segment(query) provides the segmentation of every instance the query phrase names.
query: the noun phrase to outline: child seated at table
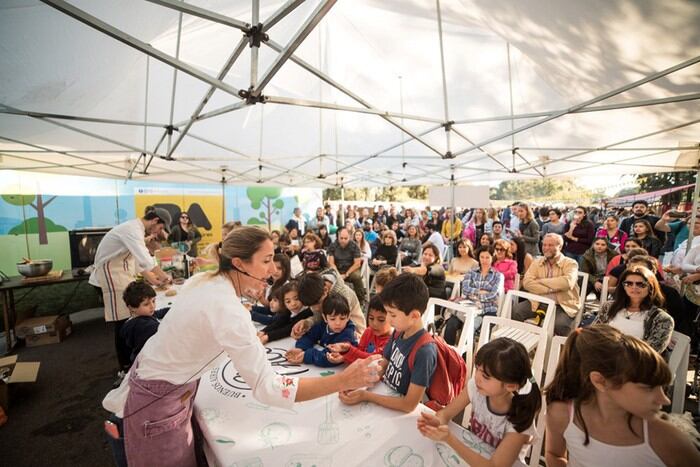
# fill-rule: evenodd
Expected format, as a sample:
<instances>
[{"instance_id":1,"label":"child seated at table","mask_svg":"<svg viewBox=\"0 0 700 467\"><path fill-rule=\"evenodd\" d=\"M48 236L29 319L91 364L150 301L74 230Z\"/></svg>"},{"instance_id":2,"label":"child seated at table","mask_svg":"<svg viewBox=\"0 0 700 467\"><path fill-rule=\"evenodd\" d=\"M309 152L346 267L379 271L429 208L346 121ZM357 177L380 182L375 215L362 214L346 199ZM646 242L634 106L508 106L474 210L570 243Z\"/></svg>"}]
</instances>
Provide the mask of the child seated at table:
<instances>
[{"instance_id":1,"label":"child seated at table","mask_svg":"<svg viewBox=\"0 0 700 467\"><path fill-rule=\"evenodd\" d=\"M335 363L345 363L349 364L358 359L363 359L373 354L382 354L384 348L389 339L392 329L391 325L387 318L387 314L380 297L375 295L370 301L368 309L368 315L367 320L368 326L361 337L358 346L354 346L348 342L344 342L328 345L331 352L327 357L330 362Z\"/></svg>"},{"instance_id":2,"label":"child seated at table","mask_svg":"<svg viewBox=\"0 0 700 467\"><path fill-rule=\"evenodd\" d=\"M437 349L434 342L427 343L416 350L413 368L409 364L409 356L414 346L425 332L422 321L422 315L427 306L429 297L428 288L421 277L410 273L400 275L385 286L380 295L390 321L395 330L384 350L379 371L383 376L383 380L390 388L399 393L399 397L384 395L362 389L340 392L339 397L342 402L352 405L367 401L389 408L406 412L412 412L421 401L430 383L437 364Z\"/></svg>"},{"instance_id":3,"label":"child seated at table","mask_svg":"<svg viewBox=\"0 0 700 467\"><path fill-rule=\"evenodd\" d=\"M528 447L535 435L534 421L541 407L541 396L539 388L533 377L528 353L523 345L509 338L498 338L484 345L475 356L475 376L468 381L466 388L446 407L434 414L423 412L417 422L418 431L430 439L447 444L470 465L513 465L518 459L524 463ZM468 429L483 442L495 448L490 463L488 459L465 444L448 429L448 422L469 404L473 405Z\"/></svg>"},{"instance_id":4,"label":"child seated at table","mask_svg":"<svg viewBox=\"0 0 700 467\"><path fill-rule=\"evenodd\" d=\"M307 307L305 308L299 299L298 294L298 281L290 281L280 288L273 292L270 302L271 310L274 302L278 303L278 310L275 314L273 320L257 334L260 340L263 344L291 336L291 330L296 323L313 315L312 311Z\"/></svg>"},{"instance_id":5,"label":"child seated at table","mask_svg":"<svg viewBox=\"0 0 700 467\"><path fill-rule=\"evenodd\" d=\"M569 465L660 466L700 466L700 455L688 436L660 417L662 406L670 403L664 392L664 387L672 382L673 374L659 353L646 343L632 336L626 335L609 325L594 325L587 328L579 328L570 334L563 348L554 378L545 391L547 401L545 451L546 465L551 466L565 466L567 457Z\"/></svg>"},{"instance_id":6,"label":"child seated at table","mask_svg":"<svg viewBox=\"0 0 700 467\"><path fill-rule=\"evenodd\" d=\"M131 317L125 322L120 331L120 336L129 350L131 363L135 361L137 356L145 344L147 340L157 332L160 322L170 309L169 306L155 311L155 302L156 292L150 285L143 281L134 281L129 284L125 290L122 297L124 301L131 313Z\"/></svg>"},{"instance_id":7,"label":"child seated at table","mask_svg":"<svg viewBox=\"0 0 700 467\"><path fill-rule=\"evenodd\" d=\"M350 319L350 307L345 297L336 293L331 293L324 299L321 310L323 321L316 324L296 342L296 348L288 351L286 356L289 363L299 363L312 364L323 367L328 367L340 364L331 362L327 357L330 352L328 346L335 343L346 342L357 345L355 337L355 325Z\"/></svg>"}]
</instances>

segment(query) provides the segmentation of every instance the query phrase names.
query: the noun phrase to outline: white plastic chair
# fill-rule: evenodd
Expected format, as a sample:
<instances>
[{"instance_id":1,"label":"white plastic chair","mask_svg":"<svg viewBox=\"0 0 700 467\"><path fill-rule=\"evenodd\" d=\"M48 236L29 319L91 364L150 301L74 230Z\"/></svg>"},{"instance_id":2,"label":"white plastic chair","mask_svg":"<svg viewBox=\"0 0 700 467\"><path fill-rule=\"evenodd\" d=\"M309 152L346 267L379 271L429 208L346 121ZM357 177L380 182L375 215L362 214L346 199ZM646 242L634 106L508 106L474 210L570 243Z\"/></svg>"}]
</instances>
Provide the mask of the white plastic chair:
<instances>
[{"instance_id":1,"label":"white plastic chair","mask_svg":"<svg viewBox=\"0 0 700 467\"><path fill-rule=\"evenodd\" d=\"M369 263L367 259L363 258L362 263L362 265L360 271L365 287L366 292L369 297L370 285L370 272Z\"/></svg>"},{"instance_id":2,"label":"white plastic chair","mask_svg":"<svg viewBox=\"0 0 700 467\"><path fill-rule=\"evenodd\" d=\"M532 444L531 448L529 466L532 467L538 467L540 463L542 448L544 441L546 418L546 398L542 393L542 408L536 420L535 428L538 435ZM563 336L554 336L552 340L549 355L545 372L544 384L540 388L541 391L551 383L554 377L562 349L566 341L567 337Z\"/></svg>"},{"instance_id":3,"label":"white plastic chair","mask_svg":"<svg viewBox=\"0 0 700 467\"><path fill-rule=\"evenodd\" d=\"M578 277L582 277L582 283L580 287L579 294L579 309L574 321L573 325L573 329L578 327L582 319L583 314L585 307L585 302L587 294L587 286L589 281L590 275L587 273L578 271Z\"/></svg>"},{"instance_id":4,"label":"white plastic chair","mask_svg":"<svg viewBox=\"0 0 700 467\"><path fill-rule=\"evenodd\" d=\"M474 345L474 334L475 332L474 321L476 314L475 308L437 298L430 298L427 306L426 311L423 315L423 325L426 330L430 330L430 325L434 324L435 312L435 307L440 306L445 308L445 310L450 310L454 315L458 315L461 320L463 318L464 324L459 339L454 347L459 355L466 353L466 361L469 366L472 360Z\"/></svg>"},{"instance_id":5,"label":"white plastic chair","mask_svg":"<svg viewBox=\"0 0 700 467\"><path fill-rule=\"evenodd\" d=\"M684 413L685 391L687 379L687 373L689 361L690 343L690 338L683 334L675 331L672 333L671 344L673 347L670 355L668 364L674 376L672 387L672 398L671 413Z\"/></svg>"},{"instance_id":6,"label":"white plastic chair","mask_svg":"<svg viewBox=\"0 0 700 467\"><path fill-rule=\"evenodd\" d=\"M528 325L535 328L544 330L544 336L547 340L545 346L546 347L553 336L556 310L556 303L551 299L522 291L510 290L506 295L499 317L515 322L511 319L513 303L515 302L515 297L520 297L529 300L547 304L547 308L544 320L541 328L533 325ZM520 328L514 329L501 328L494 331L494 338L499 337L509 337L523 344L529 353L539 344L540 332L536 336Z\"/></svg>"},{"instance_id":7,"label":"white plastic chair","mask_svg":"<svg viewBox=\"0 0 700 467\"><path fill-rule=\"evenodd\" d=\"M610 277L606 275L603 280L602 285L600 297L600 306L602 307L609 299L609 295L615 291L615 287L611 287L609 283Z\"/></svg>"}]
</instances>

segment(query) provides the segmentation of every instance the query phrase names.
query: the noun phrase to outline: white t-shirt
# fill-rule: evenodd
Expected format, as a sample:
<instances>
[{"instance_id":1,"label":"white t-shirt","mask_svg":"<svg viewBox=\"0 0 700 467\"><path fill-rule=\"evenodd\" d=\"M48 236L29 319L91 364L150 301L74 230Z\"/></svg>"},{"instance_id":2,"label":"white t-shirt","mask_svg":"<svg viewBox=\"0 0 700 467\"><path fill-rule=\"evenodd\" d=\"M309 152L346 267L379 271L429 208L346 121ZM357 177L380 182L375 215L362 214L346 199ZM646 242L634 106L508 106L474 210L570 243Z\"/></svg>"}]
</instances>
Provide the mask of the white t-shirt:
<instances>
[{"instance_id":1,"label":"white t-shirt","mask_svg":"<svg viewBox=\"0 0 700 467\"><path fill-rule=\"evenodd\" d=\"M648 310L639 312L627 313L625 309L621 309L608 324L617 329L624 334L632 336L642 340L644 335L644 321L648 315Z\"/></svg>"},{"instance_id":2,"label":"white t-shirt","mask_svg":"<svg viewBox=\"0 0 700 467\"><path fill-rule=\"evenodd\" d=\"M145 244L145 227L143 223L140 219L134 219L113 227L104 237L99 244L96 252L94 261L95 271L99 269L102 265L119 256L124 254L130 252L133 257L139 272L145 271L149 271L156 266L155 260L150 254ZM89 280L90 284L100 287L101 286L94 271Z\"/></svg>"},{"instance_id":3,"label":"white t-shirt","mask_svg":"<svg viewBox=\"0 0 700 467\"><path fill-rule=\"evenodd\" d=\"M138 357L138 378L153 380L164 380L174 384L180 384L197 379L218 363L217 355L225 352L231 359L236 369L251 388L255 399L264 404L287 408L294 404L299 379L277 374L269 364L264 346L260 343L248 311L243 307L229 279L222 275L212 277L207 273L200 273L189 279L180 291L172 308L162 321L156 334L147 341ZM110 392L103 401L104 408L122 417L128 393L128 374L120 387Z\"/></svg>"},{"instance_id":4,"label":"white t-shirt","mask_svg":"<svg viewBox=\"0 0 700 467\"><path fill-rule=\"evenodd\" d=\"M467 388L470 401L472 406L472 410L468 428L473 433L480 439L495 449L509 432L518 433L512 424L507 419L506 415L493 412L489 406L487 397L479 393L476 387L475 381L472 377L467 384ZM536 432L533 419L533 424L528 429L521 433L530 436L529 444L533 442ZM521 450L519 458L523 463L529 446L526 443Z\"/></svg>"},{"instance_id":5,"label":"white t-shirt","mask_svg":"<svg viewBox=\"0 0 700 467\"><path fill-rule=\"evenodd\" d=\"M439 252L441 256L442 255L445 248L445 244L441 234L440 233L436 231L431 234L427 241L431 243L437 247ZM443 259L444 261L444 258L440 258Z\"/></svg>"}]
</instances>

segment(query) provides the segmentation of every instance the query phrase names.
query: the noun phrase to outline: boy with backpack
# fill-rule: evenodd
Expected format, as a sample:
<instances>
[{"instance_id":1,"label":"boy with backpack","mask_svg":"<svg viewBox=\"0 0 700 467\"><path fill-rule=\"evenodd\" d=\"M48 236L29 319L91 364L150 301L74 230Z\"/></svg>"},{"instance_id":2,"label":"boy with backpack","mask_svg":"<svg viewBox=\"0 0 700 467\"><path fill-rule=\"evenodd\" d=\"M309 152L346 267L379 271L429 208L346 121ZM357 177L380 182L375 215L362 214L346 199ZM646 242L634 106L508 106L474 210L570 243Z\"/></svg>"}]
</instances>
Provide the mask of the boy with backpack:
<instances>
[{"instance_id":1,"label":"boy with backpack","mask_svg":"<svg viewBox=\"0 0 700 467\"><path fill-rule=\"evenodd\" d=\"M440 337L434 337L423 328L422 315L426 308L429 297L427 287L421 278L415 274L405 273L390 281L382 291L380 295L390 321L395 330L384 350L379 370L383 375L383 381L392 389L399 393L399 397L383 395L365 390L344 391L339 394L341 401L349 405L367 401L389 408L406 412L412 412L420 402L424 401L428 407L438 409L448 404L463 388L466 377L466 364Z\"/></svg>"}]
</instances>

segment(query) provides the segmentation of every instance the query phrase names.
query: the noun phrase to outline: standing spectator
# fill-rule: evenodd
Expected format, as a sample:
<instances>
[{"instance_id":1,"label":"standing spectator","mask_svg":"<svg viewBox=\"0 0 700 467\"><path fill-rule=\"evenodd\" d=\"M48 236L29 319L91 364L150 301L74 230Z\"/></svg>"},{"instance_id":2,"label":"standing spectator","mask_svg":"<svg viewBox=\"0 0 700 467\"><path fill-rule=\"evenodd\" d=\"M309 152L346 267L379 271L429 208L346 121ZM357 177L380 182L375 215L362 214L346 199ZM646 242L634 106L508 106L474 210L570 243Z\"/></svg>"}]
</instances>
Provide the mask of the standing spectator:
<instances>
[{"instance_id":1,"label":"standing spectator","mask_svg":"<svg viewBox=\"0 0 700 467\"><path fill-rule=\"evenodd\" d=\"M299 237L304 235L305 229L305 222L299 207L295 207L293 211L293 215L291 219L286 223L285 227L287 231L291 231L293 227L297 228Z\"/></svg>"},{"instance_id":2,"label":"standing spectator","mask_svg":"<svg viewBox=\"0 0 700 467\"><path fill-rule=\"evenodd\" d=\"M595 239L591 248L588 249L581 258L581 271L590 275L589 279L586 294L587 296L592 289L597 297L600 298L600 294L602 289L603 281L608 264L616 255L615 251L611 248L606 239L600 237Z\"/></svg>"},{"instance_id":3,"label":"standing spectator","mask_svg":"<svg viewBox=\"0 0 700 467\"><path fill-rule=\"evenodd\" d=\"M418 235L418 229L414 226L410 226L407 232L407 236L402 239L399 248L399 253L401 257L401 262L402 266L417 265L420 260L422 249L422 243Z\"/></svg>"},{"instance_id":4,"label":"standing spectator","mask_svg":"<svg viewBox=\"0 0 700 467\"><path fill-rule=\"evenodd\" d=\"M532 211L528 205L522 202L518 207L518 212L519 224L518 229L511 229L513 236L521 238L524 242L526 252L534 257L540 255L538 243L540 238L539 235L539 226L535 220L534 220Z\"/></svg>"},{"instance_id":5,"label":"standing spectator","mask_svg":"<svg viewBox=\"0 0 700 467\"><path fill-rule=\"evenodd\" d=\"M661 255L662 243L659 238L657 238L648 220L644 219L637 219L633 225L634 237L642 242L642 246L646 249L650 256L657 258Z\"/></svg>"},{"instance_id":6,"label":"standing spectator","mask_svg":"<svg viewBox=\"0 0 700 467\"><path fill-rule=\"evenodd\" d=\"M564 251L565 256L573 259L578 263L585 252L591 245L595 236L595 228L592 222L587 219L587 214L586 209L582 206L576 206L573 217L571 221L567 226L564 235L565 242Z\"/></svg>"},{"instance_id":7,"label":"standing spectator","mask_svg":"<svg viewBox=\"0 0 700 467\"><path fill-rule=\"evenodd\" d=\"M493 264L494 269L503 274L504 278L504 292L514 289L515 279L518 274L518 266L516 261L512 259L512 255L510 251L510 242L506 240L500 239L495 242L495 249L494 247L495 256Z\"/></svg>"},{"instance_id":8,"label":"standing spectator","mask_svg":"<svg viewBox=\"0 0 700 467\"><path fill-rule=\"evenodd\" d=\"M342 203L341 205L340 203L336 212L336 226L338 229L342 228L345 224L345 214Z\"/></svg>"},{"instance_id":9,"label":"standing spectator","mask_svg":"<svg viewBox=\"0 0 700 467\"><path fill-rule=\"evenodd\" d=\"M386 225L387 223L387 215L385 209L383 205L379 205L377 211L374 215L374 219L373 220L381 225Z\"/></svg>"},{"instance_id":10,"label":"standing spectator","mask_svg":"<svg viewBox=\"0 0 700 467\"><path fill-rule=\"evenodd\" d=\"M390 207L389 214L386 219L386 225L391 229L393 229L393 224L399 222L399 220L396 212L396 208L392 205Z\"/></svg>"},{"instance_id":11,"label":"standing spectator","mask_svg":"<svg viewBox=\"0 0 700 467\"><path fill-rule=\"evenodd\" d=\"M427 240L423 243L423 248L425 248L427 243L434 245L438 250L440 256L442 255L446 248L442 235L436 230L436 225L431 222L427 224L428 233L429 232Z\"/></svg>"},{"instance_id":12,"label":"standing spectator","mask_svg":"<svg viewBox=\"0 0 700 467\"><path fill-rule=\"evenodd\" d=\"M679 245L687 239L689 235L689 229L692 218L690 212L686 213L684 218L676 218L676 220L671 221L672 217L670 216L671 210L665 212L654 227L655 230L666 233L671 233L673 236L673 250L677 249ZM700 217L699 215L696 221L696 227L700 222Z\"/></svg>"},{"instance_id":13,"label":"standing spectator","mask_svg":"<svg viewBox=\"0 0 700 467\"><path fill-rule=\"evenodd\" d=\"M486 211L486 221L485 232L492 234L492 228L494 222L500 222L496 209L490 206Z\"/></svg>"},{"instance_id":14,"label":"standing spectator","mask_svg":"<svg viewBox=\"0 0 700 467\"><path fill-rule=\"evenodd\" d=\"M168 241L172 243L185 243L189 248L188 255L192 257L197 257L197 243L201 240L202 236L198 229L192 222L187 212L182 212L180 215L179 222L176 226L172 228L170 235L168 237Z\"/></svg>"},{"instance_id":15,"label":"standing spectator","mask_svg":"<svg viewBox=\"0 0 700 467\"><path fill-rule=\"evenodd\" d=\"M510 207L510 218L508 222L508 226L510 231L515 231L519 230L520 216L520 206L525 203L518 202L513 203Z\"/></svg>"},{"instance_id":16,"label":"standing spectator","mask_svg":"<svg viewBox=\"0 0 700 467\"><path fill-rule=\"evenodd\" d=\"M601 238L606 238L616 251L621 252L624 250L625 243L628 237L627 233L618 228L619 222L618 218L612 213L606 216L604 224L596 233L596 237Z\"/></svg>"},{"instance_id":17,"label":"standing spectator","mask_svg":"<svg viewBox=\"0 0 700 467\"><path fill-rule=\"evenodd\" d=\"M658 222L659 218L656 216L649 214L648 202L644 200L638 200L633 203L632 208L633 215L621 221L620 228L621 230L630 236L634 235L633 227L635 221L642 219L648 221L653 227ZM664 232L658 231L655 233L657 238L663 242L665 238Z\"/></svg>"},{"instance_id":18,"label":"standing spectator","mask_svg":"<svg viewBox=\"0 0 700 467\"><path fill-rule=\"evenodd\" d=\"M363 278L360 273L363 259L359 246L354 241L350 242L350 235L346 228L338 230L337 239L329 248L328 253L328 259L329 265L337 270L343 280L346 280L352 284L354 288L356 296L361 303L365 302L366 294ZM365 237L361 235L363 241Z\"/></svg>"},{"instance_id":19,"label":"standing spectator","mask_svg":"<svg viewBox=\"0 0 700 467\"><path fill-rule=\"evenodd\" d=\"M548 234L543 239L543 257L535 259L526 272L522 282L524 290L554 300L556 304L554 330L555 335L565 336L570 333L574 320L579 311L578 265L576 261L563 255L561 251L563 244L561 236L554 234ZM519 321L529 320L538 325L542 322L548 305L537 302L532 302L528 300L520 303L513 308L512 319Z\"/></svg>"},{"instance_id":20,"label":"standing spectator","mask_svg":"<svg viewBox=\"0 0 700 467\"><path fill-rule=\"evenodd\" d=\"M466 239L470 241L473 245L477 245L481 236L491 230L491 225L488 224L484 210L480 208L477 208L467 223L462 236Z\"/></svg>"},{"instance_id":21,"label":"standing spectator","mask_svg":"<svg viewBox=\"0 0 700 467\"><path fill-rule=\"evenodd\" d=\"M330 204L326 204L324 208L324 214L327 219L326 224L328 226L330 226L334 224L334 219L331 205Z\"/></svg>"},{"instance_id":22,"label":"standing spectator","mask_svg":"<svg viewBox=\"0 0 700 467\"><path fill-rule=\"evenodd\" d=\"M548 210L549 221L543 224L541 230L542 237L549 233L555 233L563 236L566 228L565 224L561 220L561 211L557 208L552 208Z\"/></svg>"},{"instance_id":23,"label":"standing spectator","mask_svg":"<svg viewBox=\"0 0 700 467\"><path fill-rule=\"evenodd\" d=\"M454 245L459 239L462 232L463 227L462 222L456 215L453 221L452 213L452 209L448 208L446 211L445 220L443 223L441 231L442 237L446 244L452 243Z\"/></svg>"},{"instance_id":24,"label":"standing spectator","mask_svg":"<svg viewBox=\"0 0 700 467\"><path fill-rule=\"evenodd\" d=\"M420 265L416 267L405 267L402 271L415 274L421 277L428 288L430 297L446 299L445 278L445 271L440 262L440 254L436 246L430 243L426 243L423 247L423 252Z\"/></svg>"}]
</instances>

